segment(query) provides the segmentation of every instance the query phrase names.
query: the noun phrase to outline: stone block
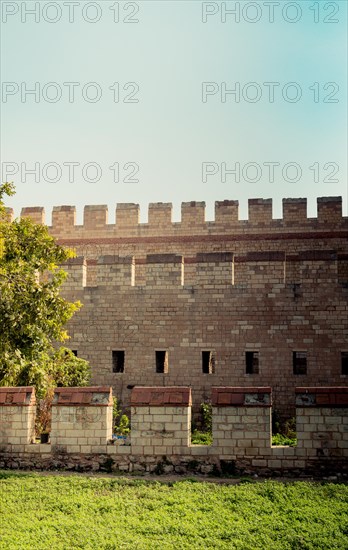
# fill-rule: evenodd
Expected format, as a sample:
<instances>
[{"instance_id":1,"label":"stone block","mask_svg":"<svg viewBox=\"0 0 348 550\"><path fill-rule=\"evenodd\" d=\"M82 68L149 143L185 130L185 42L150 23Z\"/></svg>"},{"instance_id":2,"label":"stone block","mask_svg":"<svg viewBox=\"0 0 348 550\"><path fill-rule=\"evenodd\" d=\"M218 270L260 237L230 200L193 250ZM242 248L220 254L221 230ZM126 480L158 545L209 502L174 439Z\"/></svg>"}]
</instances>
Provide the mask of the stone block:
<instances>
[{"instance_id":1,"label":"stone block","mask_svg":"<svg viewBox=\"0 0 348 550\"><path fill-rule=\"evenodd\" d=\"M267 462L267 466L270 468L274 468L276 469L281 468L282 464L282 461L279 459L268 459Z\"/></svg>"},{"instance_id":2,"label":"stone block","mask_svg":"<svg viewBox=\"0 0 348 550\"><path fill-rule=\"evenodd\" d=\"M267 467L267 460L263 459L252 459L252 465L256 467Z\"/></svg>"},{"instance_id":3,"label":"stone block","mask_svg":"<svg viewBox=\"0 0 348 550\"><path fill-rule=\"evenodd\" d=\"M86 454L90 454L91 452L91 445L83 444L85 445L80 445L80 452Z\"/></svg>"},{"instance_id":4,"label":"stone block","mask_svg":"<svg viewBox=\"0 0 348 550\"><path fill-rule=\"evenodd\" d=\"M93 453L98 454L107 454L107 445L94 445L92 444L90 445L91 451L90 451L93 455Z\"/></svg>"}]
</instances>

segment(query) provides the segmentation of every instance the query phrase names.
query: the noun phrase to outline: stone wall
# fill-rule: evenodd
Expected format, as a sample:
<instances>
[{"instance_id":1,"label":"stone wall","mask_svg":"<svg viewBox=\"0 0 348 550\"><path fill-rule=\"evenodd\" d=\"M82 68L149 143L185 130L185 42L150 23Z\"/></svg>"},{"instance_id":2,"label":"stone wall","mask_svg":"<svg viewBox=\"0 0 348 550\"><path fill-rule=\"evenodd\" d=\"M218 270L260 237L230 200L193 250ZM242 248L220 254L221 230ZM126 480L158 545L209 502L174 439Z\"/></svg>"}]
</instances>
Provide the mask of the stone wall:
<instances>
[{"instance_id":1,"label":"stone wall","mask_svg":"<svg viewBox=\"0 0 348 550\"><path fill-rule=\"evenodd\" d=\"M268 454L270 450L272 433L271 424L271 388L232 388L212 388L212 395L213 440L212 449L220 456L235 454L237 459L243 460L245 456L252 456L253 465L258 465L258 457Z\"/></svg>"},{"instance_id":2,"label":"stone wall","mask_svg":"<svg viewBox=\"0 0 348 550\"><path fill-rule=\"evenodd\" d=\"M86 454L103 452L106 444L112 437L112 413L113 407L111 387L87 387L85 388L56 388L53 396L52 415L51 443L59 452L82 453Z\"/></svg>"},{"instance_id":3,"label":"stone wall","mask_svg":"<svg viewBox=\"0 0 348 550\"><path fill-rule=\"evenodd\" d=\"M282 219L272 219L272 201L265 199L250 199L248 220L238 220L238 201L216 201L214 221L205 221L205 204L200 202L182 203L181 222L172 222L172 205L167 203L150 204L147 223L139 223L139 204L117 204L115 220L108 222L107 206L85 206L83 225L76 225L75 206L54 207L50 232L63 244L73 247L79 257L65 265L69 276L63 288L65 296L71 300L79 299L84 305L69 323L70 347L92 364L93 384L112 386L125 407L130 407L130 387L137 385L170 386L181 384L191 386L194 408L209 397L213 386L273 386L273 408L285 418L295 414L295 386L346 385L348 368L343 366L343 356L348 350L348 217L342 217L342 200L338 197L318 198L318 217L308 219L306 199L284 199ZM23 209L22 214L44 224L45 216L42 208ZM166 351L168 368L163 372L156 372L156 351ZM113 367L113 354L116 350L124 353L124 367L122 373ZM294 352L306 355L306 372L294 368ZM215 367L204 373L202 352L212 352ZM246 353L254 352L259 365L252 373L247 369Z\"/></svg>"},{"instance_id":4,"label":"stone wall","mask_svg":"<svg viewBox=\"0 0 348 550\"><path fill-rule=\"evenodd\" d=\"M302 452L306 457L308 462L315 462L318 458L323 459L330 460L330 458L336 458L344 460L348 454L348 412L347 408L348 394L348 388L315 388L297 388L296 393L297 415L297 431L298 435L297 452Z\"/></svg>"},{"instance_id":5,"label":"stone wall","mask_svg":"<svg viewBox=\"0 0 348 550\"><path fill-rule=\"evenodd\" d=\"M168 387L162 388L135 387L132 392L131 399L131 418L132 426L131 437L132 453L142 455L175 455L183 453L191 445L191 388Z\"/></svg>"},{"instance_id":6,"label":"stone wall","mask_svg":"<svg viewBox=\"0 0 348 550\"><path fill-rule=\"evenodd\" d=\"M23 445L32 443L35 436L35 427L36 405L35 391L33 387L21 387L17 388L7 387L0 387L0 445Z\"/></svg>"},{"instance_id":7,"label":"stone wall","mask_svg":"<svg viewBox=\"0 0 348 550\"><path fill-rule=\"evenodd\" d=\"M128 441L111 438L111 389L103 387L66 389L56 391L50 444L37 444L22 434L29 434L33 420L27 413L32 393L32 388L4 388L0 395L25 394L27 399L18 403L9 424L9 416L0 415L0 468L59 469L82 471L98 471L168 473L240 474L281 475L348 475L348 387L296 388L298 443L296 447L271 446L271 415L272 393L269 387L221 387L212 389L213 445L191 445L190 439L191 389L187 387L136 387L132 393L132 431Z\"/></svg>"}]
</instances>

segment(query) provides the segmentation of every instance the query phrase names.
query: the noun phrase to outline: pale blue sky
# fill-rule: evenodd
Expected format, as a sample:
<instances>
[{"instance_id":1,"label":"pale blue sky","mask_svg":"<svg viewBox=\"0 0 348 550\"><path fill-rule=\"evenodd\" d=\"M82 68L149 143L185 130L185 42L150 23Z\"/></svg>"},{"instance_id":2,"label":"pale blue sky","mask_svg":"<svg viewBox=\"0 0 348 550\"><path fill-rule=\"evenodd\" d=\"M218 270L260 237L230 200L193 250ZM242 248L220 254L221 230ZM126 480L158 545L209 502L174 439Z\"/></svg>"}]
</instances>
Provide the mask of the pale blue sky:
<instances>
[{"instance_id":1,"label":"pale blue sky","mask_svg":"<svg viewBox=\"0 0 348 550\"><path fill-rule=\"evenodd\" d=\"M223 2L169 1L156 0L136 2L75 2L74 22L69 22L68 2L39 2L36 17L24 12L34 6L35 2L2 2L1 75L3 91L1 106L1 161L20 168L13 177L18 193L10 202L18 214L22 206L45 206L48 224L52 205L76 204L80 223L84 204L109 204L109 222L113 222L116 202L140 202L142 221L146 221L148 202L174 202L174 220L179 220L181 201L204 200L207 204L207 219L212 219L214 200L236 199L240 201L240 217L246 217L247 198L273 198L275 218L281 216L281 198L307 196L309 216L316 215L316 196L342 195L347 216L347 72L347 1L325 2L297 1L284 12L284 6L291 3L282 0L274 5L274 22L270 24L267 2L225 2L228 8L235 4L241 11L241 22L228 14L222 23ZM230 88L240 81L241 90L248 83L255 82L263 94L254 104L242 97L238 104L230 94L221 102L221 82ZM229 169L240 163L241 169L248 163L258 163L263 171L260 180L252 184L253 170L238 182L231 174L221 181L221 162ZM93 161L102 168L102 177L95 183L84 180L81 167ZM95 82L102 93L101 100L94 103L84 100L81 89L89 82ZM285 181L281 170L288 162L301 166L302 178L297 182ZM62 171L61 179L55 183L44 180L46 163L56 163ZM214 82L218 92L202 103L202 82ZM132 165L122 169L127 162L139 165L138 182L121 181L132 171ZM303 96L294 104L282 97L282 89L292 98L296 88L285 86L293 81ZM32 89L36 82L40 93L38 102L29 94L22 103L20 89ZM138 103L123 103L124 96L135 90L134 85L122 89L130 81L140 86L134 97ZM202 180L202 163L214 163L217 173ZM264 82L278 82L274 102L270 103ZM30 168L39 162L39 181L24 173L21 163ZM276 162L275 181L270 183L265 162ZM63 82L76 82L74 102L69 103L68 88ZM115 104L110 88L117 81L120 87L120 101ZM73 181L69 182L67 162L78 163ZM110 167L116 163L120 165L120 182L115 182ZM62 98L54 104L47 101L57 90L62 92ZM340 171L331 177L339 182L325 181L336 164ZM203 23L201 14L207 11L217 11ZM118 6L120 22L112 19ZM253 23L247 20L258 15L261 21ZM322 101L331 94L336 103ZM319 168L317 179L309 166ZM48 22L60 13L61 19L54 23ZM86 20L101 16L94 25ZM56 84L50 88L43 88L49 81ZM138 23L128 23L123 20L128 17ZM94 93L95 87L87 87L87 93ZM285 19L295 19L297 14L299 21L291 23ZM92 178L94 173L91 168L86 177ZM289 180L295 175L290 167ZM53 168L47 177L54 178ZM313 101L318 90L319 101ZM250 94L257 88L248 87Z\"/></svg>"}]
</instances>

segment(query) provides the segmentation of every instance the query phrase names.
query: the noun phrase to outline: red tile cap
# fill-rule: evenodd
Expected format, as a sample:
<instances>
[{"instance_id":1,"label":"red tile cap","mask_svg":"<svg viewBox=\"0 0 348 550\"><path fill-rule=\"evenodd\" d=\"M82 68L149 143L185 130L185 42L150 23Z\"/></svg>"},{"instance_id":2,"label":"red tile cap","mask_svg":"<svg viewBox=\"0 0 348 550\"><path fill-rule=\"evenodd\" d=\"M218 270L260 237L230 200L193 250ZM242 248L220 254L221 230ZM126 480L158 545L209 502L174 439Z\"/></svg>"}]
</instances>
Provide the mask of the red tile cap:
<instances>
[{"instance_id":1,"label":"red tile cap","mask_svg":"<svg viewBox=\"0 0 348 550\"><path fill-rule=\"evenodd\" d=\"M21 386L17 388L9 387L0 387L0 406L9 405L20 405L27 406L36 404L35 392L35 388L31 386Z\"/></svg>"},{"instance_id":2,"label":"red tile cap","mask_svg":"<svg viewBox=\"0 0 348 550\"><path fill-rule=\"evenodd\" d=\"M192 405L191 388L187 387L139 387L141 386L133 388L131 395L131 406L183 406L188 407Z\"/></svg>"},{"instance_id":3,"label":"red tile cap","mask_svg":"<svg viewBox=\"0 0 348 550\"><path fill-rule=\"evenodd\" d=\"M35 387L0 387L0 406L20 405L25 406L36 405L35 391Z\"/></svg>"},{"instance_id":4,"label":"red tile cap","mask_svg":"<svg viewBox=\"0 0 348 550\"><path fill-rule=\"evenodd\" d=\"M212 387L212 405L217 407L230 406L259 406L268 407L272 405L271 398L272 392L271 387Z\"/></svg>"},{"instance_id":5,"label":"red tile cap","mask_svg":"<svg viewBox=\"0 0 348 550\"><path fill-rule=\"evenodd\" d=\"M348 407L348 386L337 387L299 387L295 388L297 406L326 407L324 406L333 407Z\"/></svg>"},{"instance_id":6,"label":"red tile cap","mask_svg":"<svg viewBox=\"0 0 348 550\"><path fill-rule=\"evenodd\" d=\"M107 406L112 405L112 388L108 386L99 386L91 387L71 387L57 388L54 390L53 405L60 406Z\"/></svg>"}]
</instances>

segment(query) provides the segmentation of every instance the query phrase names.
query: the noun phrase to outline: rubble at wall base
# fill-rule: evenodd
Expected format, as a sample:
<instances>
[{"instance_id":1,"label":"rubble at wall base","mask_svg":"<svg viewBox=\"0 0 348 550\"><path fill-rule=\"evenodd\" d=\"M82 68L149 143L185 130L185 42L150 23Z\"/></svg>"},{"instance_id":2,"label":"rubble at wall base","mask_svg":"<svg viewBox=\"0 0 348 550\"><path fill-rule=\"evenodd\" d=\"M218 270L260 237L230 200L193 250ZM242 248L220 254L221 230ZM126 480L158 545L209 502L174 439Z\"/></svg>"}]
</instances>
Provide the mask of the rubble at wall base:
<instances>
[{"instance_id":1,"label":"rubble at wall base","mask_svg":"<svg viewBox=\"0 0 348 550\"><path fill-rule=\"evenodd\" d=\"M316 478L320 479L329 477L336 480L348 481L348 465L346 459L309 461L305 461L301 467L274 467L268 466L269 458L259 459L264 465L258 465L254 463L254 458L227 459L218 457L196 456L153 456L149 457L129 455L113 456L106 454L48 454L43 455L24 453L12 453L0 453L0 469L9 470L44 471L91 473L112 473L116 475L178 475L187 476L196 475L210 477L256 476L263 477Z\"/></svg>"}]
</instances>

